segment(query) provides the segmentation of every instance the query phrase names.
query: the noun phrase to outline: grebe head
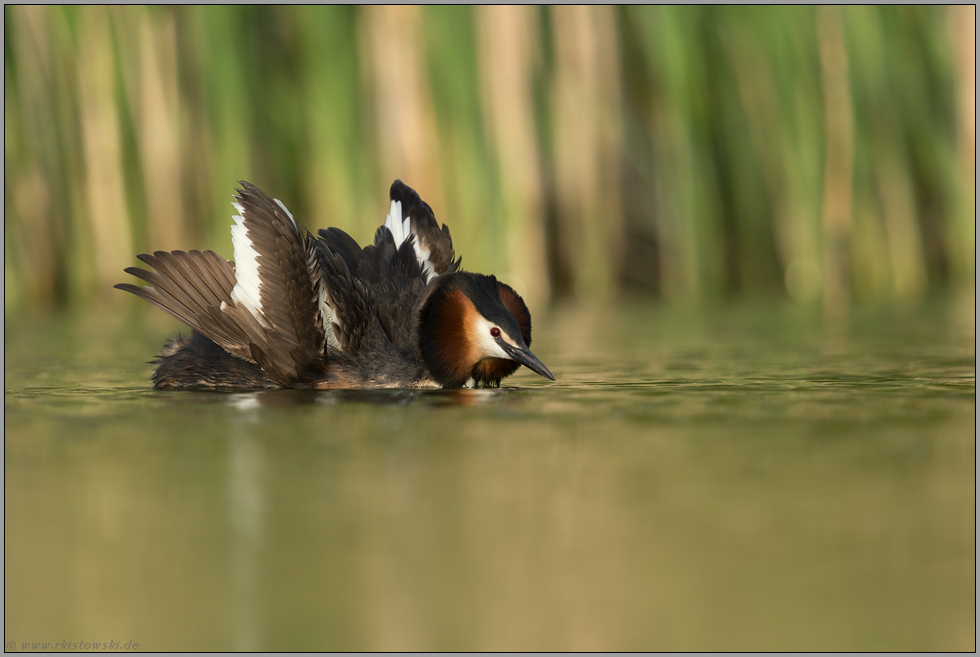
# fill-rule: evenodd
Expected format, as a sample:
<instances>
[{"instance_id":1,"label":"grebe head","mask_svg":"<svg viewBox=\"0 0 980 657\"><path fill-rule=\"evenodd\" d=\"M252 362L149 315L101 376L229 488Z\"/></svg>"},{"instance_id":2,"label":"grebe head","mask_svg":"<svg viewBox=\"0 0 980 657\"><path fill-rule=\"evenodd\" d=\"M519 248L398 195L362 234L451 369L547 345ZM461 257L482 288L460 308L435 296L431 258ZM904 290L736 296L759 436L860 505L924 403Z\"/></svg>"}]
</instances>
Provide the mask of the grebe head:
<instances>
[{"instance_id":1,"label":"grebe head","mask_svg":"<svg viewBox=\"0 0 980 657\"><path fill-rule=\"evenodd\" d=\"M531 317L524 300L510 287L497 281L496 277L466 272L457 272L438 277L422 308L419 318L419 351L434 380L444 387L463 387L469 383L498 385L503 378L512 374L521 364L550 380L556 380L548 369L528 348L531 341Z\"/></svg>"}]
</instances>

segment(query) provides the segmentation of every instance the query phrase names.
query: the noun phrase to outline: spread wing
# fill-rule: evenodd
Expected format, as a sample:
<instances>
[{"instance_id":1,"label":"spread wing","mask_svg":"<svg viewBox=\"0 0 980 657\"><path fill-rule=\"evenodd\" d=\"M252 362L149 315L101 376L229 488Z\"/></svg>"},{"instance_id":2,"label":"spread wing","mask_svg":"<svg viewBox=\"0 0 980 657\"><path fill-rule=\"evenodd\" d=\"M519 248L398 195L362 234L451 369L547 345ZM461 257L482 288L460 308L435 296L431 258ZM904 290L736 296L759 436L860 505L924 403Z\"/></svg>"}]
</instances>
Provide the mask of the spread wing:
<instances>
[{"instance_id":1,"label":"spread wing","mask_svg":"<svg viewBox=\"0 0 980 657\"><path fill-rule=\"evenodd\" d=\"M392 348L407 354L413 350L417 305L427 284L437 276L455 271L461 262L455 256L449 229L438 225L431 208L410 188L397 179L391 186L389 212L383 225L378 228L373 244L362 248L344 231L334 228L319 231L321 260L328 307L332 315L332 333L340 350L367 352Z\"/></svg>"},{"instance_id":2,"label":"spread wing","mask_svg":"<svg viewBox=\"0 0 980 657\"><path fill-rule=\"evenodd\" d=\"M126 270L151 284L151 289L124 284L116 286L150 301L208 337L232 354L257 363L273 378L286 387L302 382L306 370L320 364L331 325L325 319L329 314L315 238L299 225L282 203L269 197L252 184L242 181L233 205L237 211L232 229L235 263L226 262L211 252L168 253L160 252L139 258L154 268L153 272L132 268Z\"/></svg>"},{"instance_id":3,"label":"spread wing","mask_svg":"<svg viewBox=\"0 0 980 657\"><path fill-rule=\"evenodd\" d=\"M285 385L302 379L302 369L318 363L323 353L326 338L321 303L324 296L313 237L299 225L281 202L272 199L252 184L240 180L241 187L233 205L238 211L232 233L236 264L237 282L231 294L234 304L223 304L222 310L244 329L251 339L250 348L253 359L272 376Z\"/></svg>"},{"instance_id":4,"label":"spread wing","mask_svg":"<svg viewBox=\"0 0 980 657\"><path fill-rule=\"evenodd\" d=\"M123 270L149 283L151 287L139 287L128 283L118 284L113 287L136 294L208 337L232 355L252 361L248 336L241 328L220 310L223 303L232 303L231 295L236 283L234 262L225 260L214 251L158 251L153 254L139 254L137 258L155 270L149 271L134 266Z\"/></svg>"},{"instance_id":5,"label":"spread wing","mask_svg":"<svg viewBox=\"0 0 980 657\"><path fill-rule=\"evenodd\" d=\"M423 201L415 191L399 180L395 180L390 189L390 210L383 227L379 229L375 242L376 247L384 238L383 233L385 228L391 234L395 249L399 251L403 244L411 243L426 283L437 276L455 271L459 268L460 260L456 260L449 229L445 224L440 228L429 205Z\"/></svg>"}]
</instances>

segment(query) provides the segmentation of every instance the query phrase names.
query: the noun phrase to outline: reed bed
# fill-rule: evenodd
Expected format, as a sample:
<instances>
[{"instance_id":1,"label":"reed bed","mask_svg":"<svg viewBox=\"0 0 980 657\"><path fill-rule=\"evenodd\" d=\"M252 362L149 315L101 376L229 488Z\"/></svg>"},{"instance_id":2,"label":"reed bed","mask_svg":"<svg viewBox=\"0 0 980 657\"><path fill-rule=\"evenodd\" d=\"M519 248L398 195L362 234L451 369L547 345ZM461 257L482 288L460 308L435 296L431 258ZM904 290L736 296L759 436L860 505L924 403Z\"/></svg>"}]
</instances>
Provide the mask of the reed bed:
<instances>
[{"instance_id":1,"label":"reed bed","mask_svg":"<svg viewBox=\"0 0 980 657\"><path fill-rule=\"evenodd\" d=\"M588 300L636 291L678 302L704 302L737 295L781 295L840 314L857 302L918 302L935 291L973 287L975 272L975 7L152 7L6 6L4 11L5 155L4 285L6 310L122 301L111 289L140 251L209 247L230 258L230 195L238 179L250 180L281 200L312 229L338 225L364 243L387 210L387 187L397 177L416 188L452 230L466 268L497 273L537 303L570 296Z\"/></svg>"}]
</instances>

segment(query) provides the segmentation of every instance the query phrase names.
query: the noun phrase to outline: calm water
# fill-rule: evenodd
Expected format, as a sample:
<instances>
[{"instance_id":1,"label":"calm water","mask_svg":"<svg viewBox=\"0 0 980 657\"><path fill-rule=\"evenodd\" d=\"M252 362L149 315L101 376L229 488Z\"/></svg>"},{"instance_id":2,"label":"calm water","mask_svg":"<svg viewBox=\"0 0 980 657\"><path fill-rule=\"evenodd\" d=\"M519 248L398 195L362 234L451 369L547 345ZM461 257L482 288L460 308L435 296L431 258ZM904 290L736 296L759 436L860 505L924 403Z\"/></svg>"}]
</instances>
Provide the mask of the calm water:
<instances>
[{"instance_id":1,"label":"calm water","mask_svg":"<svg viewBox=\"0 0 980 657\"><path fill-rule=\"evenodd\" d=\"M157 311L105 319L68 317L5 321L5 636L7 649L29 642L137 642L140 649L510 650L973 650L975 646L975 327L971 299L909 312L856 313L845 326L826 328L812 311L775 307L736 307L703 313L645 306L561 310L536 318L534 350L559 378L554 384L523 370L498 391L159 393L148 387L149 359L177 326Z\"/></svg>"}]
</instances>

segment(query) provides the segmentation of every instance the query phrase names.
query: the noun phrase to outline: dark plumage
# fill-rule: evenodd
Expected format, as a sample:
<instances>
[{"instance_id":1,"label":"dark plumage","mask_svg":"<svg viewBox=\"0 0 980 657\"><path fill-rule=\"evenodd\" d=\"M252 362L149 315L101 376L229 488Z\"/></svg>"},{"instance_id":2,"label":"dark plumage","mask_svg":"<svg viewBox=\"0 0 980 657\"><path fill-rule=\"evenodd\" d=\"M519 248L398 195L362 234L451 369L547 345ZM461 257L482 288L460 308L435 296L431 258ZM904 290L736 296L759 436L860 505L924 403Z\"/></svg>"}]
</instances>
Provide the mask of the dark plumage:
<instances>
[{"instance_id":1,"label":"dark plumage","mask_svg":"<svg viewBox=\"0 0 980 657\"><path fill-rule=\"evenodd\" d=\"M192 336L171 341L161 352L153 378L156 387L332 388L497 385L522 364L553 380L551 373L529 350L532 323L526 304L513 289L489 276L460 271L448 227L439 226L431 209L411 188L396 180L391 187L391 212L376 233L374 243L362 248L340 228L321 229L316 237L297 223L284 205L243 181L233 204L238 211L232 231L236 262L226 261L212 251L177 251L138 255L153 271L131 267L124 270L150 284L150 288L123 284L114 286L146 299L193 328Z\"/></svg>"}]
</instances>

